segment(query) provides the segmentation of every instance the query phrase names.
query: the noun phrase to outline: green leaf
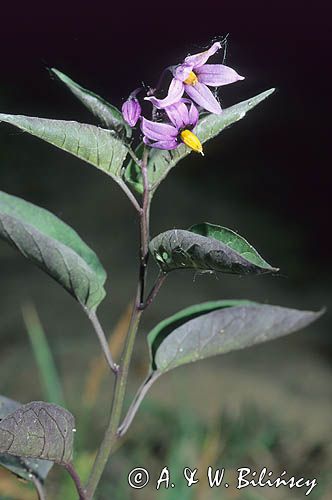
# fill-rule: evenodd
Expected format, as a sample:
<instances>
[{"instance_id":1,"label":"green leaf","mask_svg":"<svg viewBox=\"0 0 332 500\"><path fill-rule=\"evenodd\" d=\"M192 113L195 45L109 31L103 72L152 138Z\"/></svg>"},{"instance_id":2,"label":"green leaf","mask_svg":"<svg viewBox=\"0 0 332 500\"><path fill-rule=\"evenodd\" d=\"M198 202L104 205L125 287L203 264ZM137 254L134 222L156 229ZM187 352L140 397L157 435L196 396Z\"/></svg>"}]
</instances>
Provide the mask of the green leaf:
<instances>
[{"instance_id":1,"label":"green leaf","mask_svg":"<svg viewBox=\"0 0 332 500\"><path fill-rule=\"evenodd\" d=\"M246 259L246 260L263 269L270 271L278 271L278 269L271 267L245 239L232 230L218 225L207 223L202 223L191 226L188 230L194 233L205 237L214 239L226 245Z\"/></svg>"},{"instance_id":2,"label":"green leaf","mask_svg":"<svg viewBox=\"0 0 332 500\"><path fill-rule=\"evenodd\" d=\"M228 307L257 304L254 302L243 300L221 300L217 301L211 301L187 307L162 321L154 327L148 335L147 339L152 363L157 350L162 341L174 330L183 324L210 311L221 309Z\"/></svg>"},{"instance_id":3,"label":"green leaf","mask_svg":"<svg viewBox=\"0 0 332 500\"><path fill-rule=\"evenodd\" d=\"M204 223L193 226L188 230L182 230L176 229L167 231L158 235L150 242L149 249L155 260L163 272L186 268L216 271L235 274L259 274L269 272L275 272L279 270L270 266L246 240L230 229L215 225Z\"/></svg>"},{"instance_id":4,"label":"green leaf","mask_svg":"<svg viewBox=\"0 0 332 500\"><path fill-rule=\"evenodd\" d=\"M180 318L179 326L174 322L151 332L148 336L152 358L152 369L162 373L166 372L178 366L228 352L245 348L292 333L308 325L321 316L322 312L304 311L275 306L252 303L228 307L224 305L205 314L201 314L185 322Z\"/></svg>"},{"instance_id":5,"label":"green leaf","mask_svg":"<svg viewBox=\"0 0 332 500\"><path fill-rule=\"evenodd\" d=\"M0 453L0 465L4 467L25 480L31 481L31 475L33 475L43 482L46 478L54 463L48 460L34 459L12 456L5 453ZM20 403L0 395L0 421L15 411L22 406Z\"/></svg>"},{"instance_id":6,"label":"green leaf","mask_svg":"<svg viewBox=\"0 0 332 500\"><path fill-rule=\"evenodd\" d=\"M123 142L116 138L112 132L92 125L84 124L73 121L56 120L18 115L0 114L0 120L15 126L61 149L66 151L96 167L113 178L123 189L127 187L122 179L122 167L127 154L127 149Z\"/></svg>"},{"instance_id":7,"label":"green leaf","mask_svg":"<svg viewBox=\"0 0 332 500\"><path fill-rule=\"evenodd\" d=\"M109 103L104 99L96 94L84 88L70 78L66 75L55 68L51 68L51 72L56 75L61 82L65 84L76 97L106 126L110 129L121 135L125 134L129 138L132 136L132 131L128 124L124 120L120 111L114 106Z\"/></svg>"},{"instance_id":8,"label":"green leaf","mask_svg":"<svg viewBox=\"0 0 332 500\"><path fill-rule=\"evenodd\" d=\"M0 453L6 453L17 457L34 458L49 460L61 464L67 464L71 462L73 451L73 434L75 431L75 421L73 416L70 412L63 408L54 404L42 402L32 402L21 406L14 411L3 418L0 422Z\"/></svg>"},{"instance_id":9,"label":"green leaf","mask_svg":"<svg viewBox=\"0 0 332 500\"><path fill-rule=\"evenodd\" d=\"M217 136L222 131L245 116L247 112L252 109L272 94L276 89L272 88L254 97L223 110L220 115L213 114L209 114L200 119L195 132L202 144ZM191 149L183 144L176 149L171 151L155 149L151 148L149 156L148 171L150 188L153 193L172 168L182 159L191 153ZM142 180L138 178L139 173L132 165L128 165L126 176L132 179L133 185L139 193L142 189Z\"/></svg>"},{"instance_id":10,"label":"green leaf","mask_svg":"<svg viewBox=\"0 0 332 500\"><path fill-rule=\"evenodd\" d=\"M30 259L57 281L80 302L83 307L92 310L96 309L105 296L104 284L106 279L106 274L97 256L81 239L75 231L51 213L24 200L0 191L0 237L7 241L26 257Z\"/></svg>"}]
</instances>

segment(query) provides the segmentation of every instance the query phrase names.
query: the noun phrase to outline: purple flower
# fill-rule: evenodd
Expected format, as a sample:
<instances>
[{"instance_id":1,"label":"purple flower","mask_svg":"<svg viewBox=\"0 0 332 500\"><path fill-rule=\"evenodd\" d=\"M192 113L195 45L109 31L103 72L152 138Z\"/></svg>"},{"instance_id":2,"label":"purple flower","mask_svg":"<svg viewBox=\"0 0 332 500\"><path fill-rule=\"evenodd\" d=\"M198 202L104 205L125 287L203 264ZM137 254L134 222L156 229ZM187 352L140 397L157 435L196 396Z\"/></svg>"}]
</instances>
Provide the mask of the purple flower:
<instances>
[{"instance_id":1,"label":"purple flower","mask_svg":"<svg viewBox=\"0 0 332 500\"><path fill-rule=\"evenodd\" d=\"M199 115L196 107L192 103L188 109L187 100L182 100L165 108L165 110L171 123L167 123L155 122L142 118L141 128L144 135L143 142L148 145L155 148L169 150L176 149L182 142L193 150L203 154L202 145L197 136L192 131L197 124Z\"/></svg>"},{"instance_id":2,"label":"purple flower","mask_svg":"<svg viewBox=\"0 0 332 500\"><path fill-rule=\"evenodd\" d=\"M122 113L124 120L131 126L129 127L134 127L136 124L141 115L141 108L140 104L138 100L135 96L138 92L136 91L135 90L123 104L122 107Z\"/></svg>"},{"instance_id":3,"label":"purple flower","mask_svg":"<svg viewBox=\"0 0 332 500\"><path fill-rule=\"evenodd\" d=\"M146 100L150 100L155 107L162 109L175 103L180 100L184 92L197 104L212 113L220 114L222 110L219 103L211 91L207 86L217 87L235 82L245 78L238 75L236 71L229 67L221 64L205 64L209 58L221 48L221 44L217 41L206 51L190 56L186 57L184 62L176 67L172 70L174 78L172 80L168 91L168 95L163 99L158 99L154 97L147 97Z\"/></svg>"}]
</instances>

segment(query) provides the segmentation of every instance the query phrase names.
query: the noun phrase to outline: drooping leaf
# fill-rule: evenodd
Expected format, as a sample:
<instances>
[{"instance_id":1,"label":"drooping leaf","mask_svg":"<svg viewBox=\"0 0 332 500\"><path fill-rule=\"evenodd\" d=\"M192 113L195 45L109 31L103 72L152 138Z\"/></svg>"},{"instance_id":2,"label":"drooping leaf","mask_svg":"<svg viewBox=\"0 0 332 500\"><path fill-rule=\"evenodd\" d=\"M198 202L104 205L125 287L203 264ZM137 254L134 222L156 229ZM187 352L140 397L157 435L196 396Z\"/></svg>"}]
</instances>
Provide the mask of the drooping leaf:
<instances>
[{"instance_id":1,"label":"drooping leaf","mask_svg":"<svg viewBox=\"0 0 332 500\"><path fill-rule=\"evenodd\" d=\"M105 125L110 129L115 131L117 134L121 135L125 134L129 139L132 134L132 130L124 120L120 111L114 106L109 103L104 99L96 94L84 88L70 78L66 75L55 68L51 68L51 72L56 75L61 82L65 84L76 97Z\"/></svg>"},{"instance_id":2,"label":"drooping leaf","mask_svg":"<svg viewBox=\"0 0 332 500\"><path fill-rule=\"evenodd\" d=\"M165 372L178 366L228 352L245 348L292 333L308 325L321 316L322 312L305 311L255 303L217 309L200 315L171 329L161 329L159 333L151 332L149 336L150 349L152 353L152 368L161 372ZM157 338L161 335L161 339Z\"/></svg>"},{"instance_id":3,"label":"drooping leaf","mask_svg":"<svg viewBox=\"0 0 332 500\"><path fill-rule=\"evenodd\" d=\"M53 465L53 462L46 460L26 458L14 456L4 453L0 453L0 465L4 467L25 480L31 480L31 475L33 475L42 481L44 481ZM0 395L0 421L15 411L23 405L17 402Z\"/></svg>"},{"instance_id":4,"label":"drooping leaf","mask_svg":"<svg viewBox=\"0 0 332 500\"><path fill-rule=\"evenodd\" d=\"M84 124L73 121L56 120L18 115L0 114L0 121L8 123L76 156L77 157L91 164L110 176L123 188L125 184L122 178L122 167L127 154L127 148L123 142L114 136L114 133L108 130L88 124Z\"/></svg>"},{"instance_id":5,"label":"drooping leaf","mask_svg":"<svg viewBox=\"0 0 332 500\"><path fill-rule=\"evenodd\" d=\"M215 225L206 223L193 226L188 230L170 230L160 234L153 238L149 246L150 251L157 263L164 272L186 268L217 271L235 274L259 274L269 272L275 272L279 270L270 266L246 240L230 229Z\"/></svg>"},{"instance_id":6,"label":"drooping leaf","mask_svg":"<svg viewBox=\"0 0 332 500\"><path fill-rule=\"evenodd\" d=\"M10 455L27 458L36 458L53 461L57 463L64 464L71 462L73 450L73 432L75 432L75 423L73 415L65 409L54 404L42 402L32 402L21 406L1 420L0 425L0 453L6 453Z\"/></svg>"},{"instance_id":7,"label":"drooping leaf","mask_svg":"<svg viewBox=\"0 0 332 500\"><path fill-rule=\"evenodd\" d=\"M55 279L85 307L89 310L96 309L105 296L104 284L106 279L106 274L97 256L81 239L75 231L51 213L24 200L0 191L0 238L4 239Z\"/></svg>"},{"instance_id":8,"label":"drooping leaf","mask_svg":"<svg viewBox=\"0 0 332 500\"><path fill-rule=\"evenodd\" d=\"M272 94L276 89L272 88L254 97L225 109L220 115L213 114L209 114L200 119L195 132L202 144L213 138L229 126L243 118L248 112ZM192 152L189 148L182 144L176 149L171 151L155 149L150 150L148 167L149 183L151 189L153 193L172 168L182 159ZM134 188L139 192L142 190L142 181L138 170L135 165L129 164L127 168L126 174Z\"/></svg>"}]
</instances>

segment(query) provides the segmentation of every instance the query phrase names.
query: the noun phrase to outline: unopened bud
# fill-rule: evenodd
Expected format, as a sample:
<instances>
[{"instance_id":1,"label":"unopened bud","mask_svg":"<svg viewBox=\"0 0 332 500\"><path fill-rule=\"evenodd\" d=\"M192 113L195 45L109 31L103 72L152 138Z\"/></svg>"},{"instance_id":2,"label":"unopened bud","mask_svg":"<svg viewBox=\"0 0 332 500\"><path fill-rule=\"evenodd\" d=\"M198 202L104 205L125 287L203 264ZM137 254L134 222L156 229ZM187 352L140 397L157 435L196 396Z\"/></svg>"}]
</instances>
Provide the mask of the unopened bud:
<instances>
[{"instance_id":1,"label":"unopened bud","mask_svg":"<svg viewBox=\"0 0 332 500\"><path fill-rule=\"evenodd\" d=\"M134 97L135 98L130 98L126 101L124 103L122 107L122 114L125 121L133 128L136 124L141 115L141 107L138 100Z\"/></svg>"}]
</instances>

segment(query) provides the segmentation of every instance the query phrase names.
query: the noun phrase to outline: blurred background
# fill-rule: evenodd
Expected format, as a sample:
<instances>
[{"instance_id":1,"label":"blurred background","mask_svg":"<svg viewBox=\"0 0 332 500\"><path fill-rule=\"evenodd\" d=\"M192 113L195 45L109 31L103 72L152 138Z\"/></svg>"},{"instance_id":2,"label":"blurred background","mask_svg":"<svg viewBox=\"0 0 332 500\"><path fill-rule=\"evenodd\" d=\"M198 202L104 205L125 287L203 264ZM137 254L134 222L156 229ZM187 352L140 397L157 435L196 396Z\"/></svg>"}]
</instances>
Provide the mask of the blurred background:
<instances>
[{"instance_id":1,"label":"blurred background","mask_svg":"<svg viewBox=\"0 0 332 500\"><path fill-rule=\"evenodd\" d=\"M163 68L207 46L213 38L229 35L225 62L247 79L220 90L221 102L224 108L274 86L278 92L206 147L204 159L192 154L160 186L152 206L152 235L171 228L184 228L205 220L232 228L248 239L271 264L281 268L280 276L239 277L185 272L172 274L142 323L132 368L127 400L133 395L147 367L146 333L160 320L188 305L212 299L245 298L271 304L317 310L330 304L330 200L331 194L330 117L326 110L330 96L331 27L328 6L318 2L307 7L303 2L196 2L96 2L13 3L2 6L0 40L0 110L6 112L95 123L94 119L62 85L49 75L48 67L56 67L87 88L98 93L119 107L132 90L143 82L154 86ZM283 471L319 481L310 498L325 500L331 499L332 467L331 412L332 362L331 311L304 331L278 341L178 369L156 382L103 478L98 499L221 499L219 490L210 490L203 479L195 489L185 487L181 477L184 466L206 469L207 465L226 467L229 473L250 464L257 471L266 466L277 475ZM0 248L1 305L0 310L0 394L24 402L48 398L22 315L23 306L30 332L41 324L55 360L67 407L77 416L77 469L86 477L108 417L112 385L109 375L100 368L99 347L89 324L76 303L57 285L2 241ZM98 254L108 273L107 289L110 294L99 310L104 329L111 334L113 350L119 354L128 315L127 309L136 287L138 226L134 210L115 183L96 169L37 139L2 124L0 131L0 189L45 207L69 223ZM177 488L156 492L153 483L142 491L129 489L126 476L132 467L147 467L154 481L165 464L171 468ZM305 498L305 491L279 488L236 490L230 487L221 498L247 500ZM0 469L0 499L34 500L35 491ZM46 486L51 500L76 498L70 481L58 467L53 468Z\"/></svg>"}]
</instances>

